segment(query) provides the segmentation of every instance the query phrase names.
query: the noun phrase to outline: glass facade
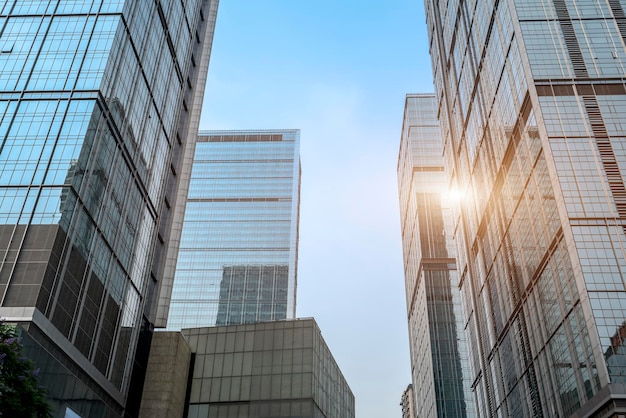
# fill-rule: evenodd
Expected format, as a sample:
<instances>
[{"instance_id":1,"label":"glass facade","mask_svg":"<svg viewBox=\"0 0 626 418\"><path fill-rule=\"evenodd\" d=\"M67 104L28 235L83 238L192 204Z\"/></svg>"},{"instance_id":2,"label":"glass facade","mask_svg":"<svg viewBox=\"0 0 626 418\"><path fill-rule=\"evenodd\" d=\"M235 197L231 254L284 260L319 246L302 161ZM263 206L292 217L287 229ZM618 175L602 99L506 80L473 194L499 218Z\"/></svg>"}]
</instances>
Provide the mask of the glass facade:
<instances>
[{"instance_id":1,"label":"glass facade","mask_svg":"<svg viewBox=\"0 0 626 418\"><path fill-rule=\"evenodd\" d=\"M300 319L233 326L187 329L182 331L195 355L189 399L188 418L249 418L253 417L348 418L355 418L355 401L352 393L313 319Z\"/></svg>"},{"instance_id":2,"label":"glass facade","mask_svg":"<svg viewBox=\"0 0 626 418\"><path fill-rule=\"evenodd\" d=\"M217 1L193 0L182 2L141 2L105 0L0 0L0 195L0 317L23 323L33 342L29 347L44 346L76 379L56 379L54 392L64 394L53 402L58 411L64 403L83 416L108 416L108 411L121 412L128 392L137 342L142 325L149 327L151 298L156 291L162 269L156 256L168 234L168 197L173 200L177 179L174 172L180 163L177 156L191 131L192 142L198 127L189 122L200 111L193 94L203 89L205 67L199 68L196 63L207 64ZM98 394L88 398L107 405L90 407L80 387L88 386Z\"/></svg>"},{"instance_id":3,"label":"glass facade","mask_svg":"<svg viewBox=\"0 0 626 418\"><path fill-rule=\"evenodd\" d=\"M207 131L200 134L196 145L171 299L167 328L173 330L192 327L239 324L290 318L295 318L300 176L299 145L299 130L279 130L275 131Z\"/></svg>"},{"instance_id":4,"label":"glass facade","mask_svg":"<svg viewBox=\"0 0 626 418\"><path fill-rule=\"evenodd\" d=\"M436 1L425 1L438 108L445 144L445 159L451 185L464 193L454 212L454 232L458 250L457 265L466 330L470 344L470 363L477 410L480 416L555 417L592 414L604 409L605 416L614 416L622 406L612 400L624 396L625 369L624 328L626 317L626 188L623 181L626 174L626 89L623 84L626 65L625 2L617 0L601 1L590 0Z\"/></svg>"},{"instance_id":5,"label":"glass facade","mask_svg":"<svg viewBox=\"0 0 626 418\"><path fill-rule=\"evenodd\" d=\"M431 94L407 95L398 163L398 173L408 321L413 385L411 389L416 416L463 417L476 416L472 395L466 342L462 318L458 274L456 266L450 207L453 197L447 191L447 181L442 158L443 144L437 120L437 109L435 96Z\"/></svg>"}]
</instances>

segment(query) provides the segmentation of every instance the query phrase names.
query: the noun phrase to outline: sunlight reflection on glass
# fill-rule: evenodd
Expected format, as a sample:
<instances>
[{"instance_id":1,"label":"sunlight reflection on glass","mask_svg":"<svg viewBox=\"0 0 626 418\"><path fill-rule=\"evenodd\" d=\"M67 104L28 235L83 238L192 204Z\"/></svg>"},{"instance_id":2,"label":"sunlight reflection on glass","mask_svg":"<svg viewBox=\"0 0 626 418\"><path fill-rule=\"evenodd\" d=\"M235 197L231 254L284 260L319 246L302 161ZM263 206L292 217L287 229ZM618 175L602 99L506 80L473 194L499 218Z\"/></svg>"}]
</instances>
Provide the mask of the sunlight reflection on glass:
<instances>
[{"instance_id":1,"label":"sunlight reflection on glass","mask_svg":"<svg viewBox=\"0 0 626 418\"><path fill-rule=\"evenodd\" d=\"M443 200L449 204L455 206L461 204L465 197L465 191L455 188L450 188L450 189L442 193Z\"/></svg>"}]
</instances>

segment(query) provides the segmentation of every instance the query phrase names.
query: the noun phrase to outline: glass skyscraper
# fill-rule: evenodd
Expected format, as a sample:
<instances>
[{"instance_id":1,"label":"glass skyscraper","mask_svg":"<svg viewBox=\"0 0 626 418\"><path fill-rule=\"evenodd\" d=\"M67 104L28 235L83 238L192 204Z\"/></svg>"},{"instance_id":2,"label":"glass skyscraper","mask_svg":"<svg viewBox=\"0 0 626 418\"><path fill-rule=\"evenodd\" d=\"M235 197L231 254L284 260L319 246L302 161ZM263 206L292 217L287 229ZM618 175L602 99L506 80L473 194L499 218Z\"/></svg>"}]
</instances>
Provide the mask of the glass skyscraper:
<instances>
[{"instance_id":1,"label":"glass skyscraper","mask_svg":"<svg viewBox=\"0 0 626 418\"><path fill-rule=\"evenodd\" d=\"M0 259L0 317L23 324L26 350L41 369L43 382L58 416L67 408L83 416L122 416L135 366L141 366L142 358L135 355L141 331L150 331L164 266L161 261L169 243L170 208L175 205L183 152L195 142L218 0L156 1L86 0L0 0Z\"/></svg>"},{"instance_id":2,"label":"glass skyscraper","mask_svg":"<svg viewBox=\"0 0 626 418\"><path fill-rule=\"evenodd\" d=\"M624 325L626 321L626 132L626 46L626 1L571 0L447 1L426 0L426 11L439 117L444 138L445 160L450 176L450 185L464 196L454 210L453 229L458 249L457 265L466 330L469 342L472 385L479 415L524 417L613 416L625 412L626 357Z\"/></svg>"},{"instance_id":3,"label":"glass skyscraper","mask_svg":"<svg viewBox=\"0 0 626 418\"><path fill-rule=\"evenodd\" d=\"M171 330L219 325L230 325L295 318L300 184L299 130L273 130L269 131L208 131L200 133L196 145L184 217L167 321L167 328Z\"/></svg>"},{"instance_id":4,"label":"glass skyscraper","mask_svg":"<svg viewBox=\"0 0 626 418\"><path fill-rule=\"evenodd\" d=\"M447 181L443 158L443 143L437 119L436 97L431 94L409 94L406 98L398 164L398 174L406 292L412 374L411 398L416 417L467 417L476 416L471 390L467 348L460 305L459 278L456 266L452 219L450 209L451 197L447 192Z\"/></svg>"}]
</instances>

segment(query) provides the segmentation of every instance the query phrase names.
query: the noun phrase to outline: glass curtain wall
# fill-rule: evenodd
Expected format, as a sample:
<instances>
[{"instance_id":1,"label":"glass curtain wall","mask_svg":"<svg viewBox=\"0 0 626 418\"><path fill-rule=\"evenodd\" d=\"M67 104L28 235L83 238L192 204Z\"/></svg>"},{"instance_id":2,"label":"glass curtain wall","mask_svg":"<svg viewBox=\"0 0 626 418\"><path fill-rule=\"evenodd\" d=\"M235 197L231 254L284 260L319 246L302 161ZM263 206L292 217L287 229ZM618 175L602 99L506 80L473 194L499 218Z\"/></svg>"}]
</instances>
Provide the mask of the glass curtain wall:
<instances>
[{"instance_id":1,"label":"glass curtain wall","mask_svg":"<svg viewBox=\"0 0 626 418\"><path fill-rule=\"evenodd\" d=\"M101 391L110 407L119 411L127 392L146 296L155 289L157 277L151 270L174 152L186 135L186 111L195 71L194 55L199 60L201 39L206 31L209 0L138 2L116 0L9 0L0 2L0 269L0 315L13 321L32 321L26 326L37 343L50 346L55 355Z\"/></svg>"},{"instance_id":2,"label":"glass curtain wall","mask_svg":"<svg viewBox=\"0 0 626 418\"><path fill-rule=\"evenodd\" d=\"M437 119L435 95L430 94L407 94L398 164L398 172L408 320L413 384L411 388L414 401L413 407L417 416L462 417L476 416L471 390L471 383L468 365L468 356L461 309L458 275L456 267L450 206L454 201L454 193L448 191L447 178L443 164L443 143Z\"/></svg>"},{"instance_id":3,"label":"glass curtain wall","mask_svg":"<svg viewBox=\"0 0 626 418\"><path fill-rule=\"evenodd\" d=\"M600 407L615 412L611 396L623 396L625 353L622 336L626 317L626 235L625 140L626 92L623 81L626 59L623 1L566 0L517 0L509 2L477 1L425 2L436 90L451 184L465 193L455 214L461 292L469 341L474 392L480 416L569 416L578 411L583 415Z\"/></svg>"},{"instance_id":4,"label":"glass curtain wall","mask_svg":"<svg viewBox=\"0 0 626 418\"><path fill-rule=\"evenodd\" d=\"M201 133L197 141L175 275L167 328L174 330L192 327L249 323L290 318L295 318L300 179L299 130L275 131L209 131Z\"/></svg>"}]
</instances>

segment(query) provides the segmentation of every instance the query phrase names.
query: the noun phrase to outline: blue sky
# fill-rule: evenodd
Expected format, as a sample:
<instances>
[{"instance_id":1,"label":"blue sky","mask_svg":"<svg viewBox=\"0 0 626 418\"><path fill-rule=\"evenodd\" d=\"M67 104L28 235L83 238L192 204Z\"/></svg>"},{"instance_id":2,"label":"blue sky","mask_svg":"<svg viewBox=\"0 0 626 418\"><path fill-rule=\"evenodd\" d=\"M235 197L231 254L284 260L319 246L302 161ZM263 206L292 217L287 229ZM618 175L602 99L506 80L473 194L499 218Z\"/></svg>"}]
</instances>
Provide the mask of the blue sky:
<instances>
[{"instance_id":1,"label":"blue sky","mask_svg":"<svg viewBox=\"0 0 626 418\"><path fill-rule=\"evenodd\" d=\"M204 129L301 129L302 189L297 313L299 317L315 317L325 339L355 395L357 418L401 417L399 403L402 391L411 383L396 173L397 155L406 93L433 91L423 5L419 0L360 1L298 0L221 0L200 127Z\"/></svg>"}]
</instances>

